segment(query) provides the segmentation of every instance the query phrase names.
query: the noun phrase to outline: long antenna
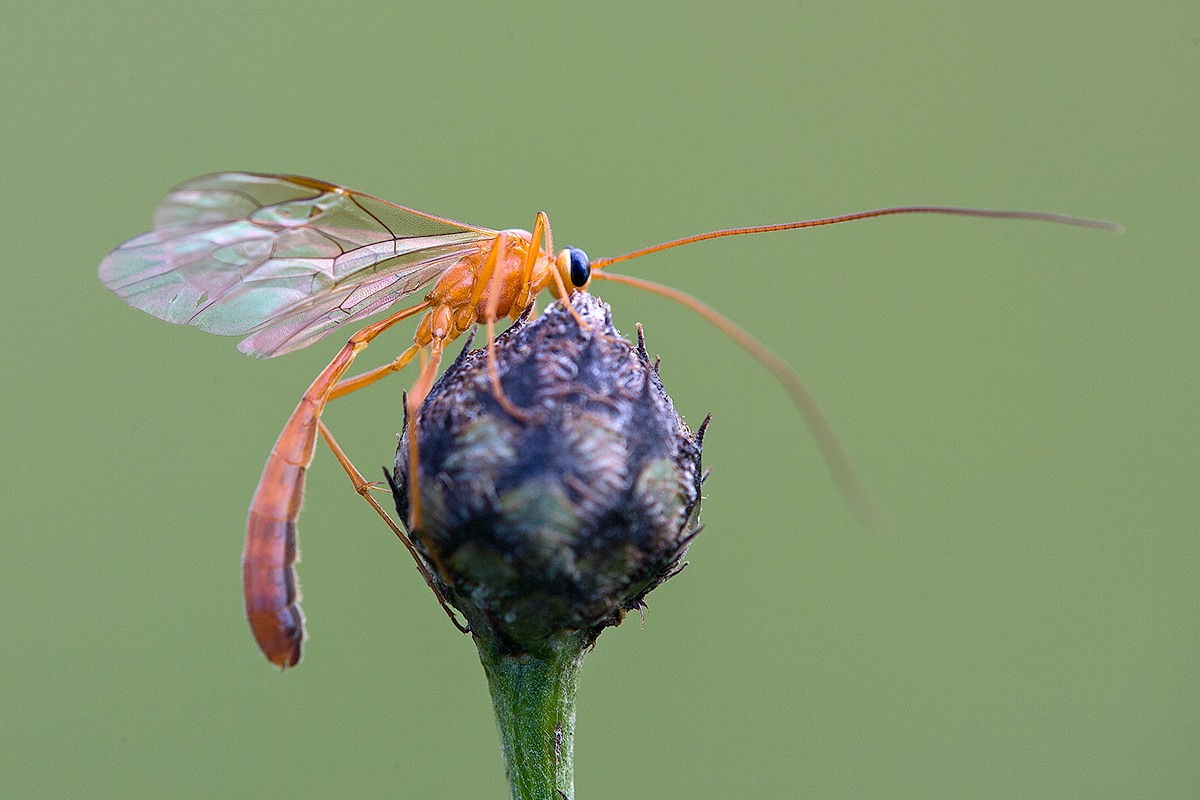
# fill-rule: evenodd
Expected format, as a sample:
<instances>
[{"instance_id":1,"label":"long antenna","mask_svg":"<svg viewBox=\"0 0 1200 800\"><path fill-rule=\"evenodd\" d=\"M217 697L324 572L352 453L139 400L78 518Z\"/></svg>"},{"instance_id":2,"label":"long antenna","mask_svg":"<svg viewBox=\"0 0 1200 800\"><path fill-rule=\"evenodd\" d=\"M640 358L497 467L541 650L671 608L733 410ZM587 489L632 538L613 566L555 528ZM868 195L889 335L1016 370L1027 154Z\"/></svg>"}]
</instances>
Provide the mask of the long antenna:
<instances>
[{"instance_id":1,"label":"long antenna","mask_svg":"<svg viewBox=\"0 0 1200 800\"><path fill-rule=\"evenodd\" d=\"M600 268L663 250L704 240L729 236L780 231L820 226L856 220L900 214L927 213L977 217L1040 221L1109 230L1117 233L1125 231L1123 226L1111 222L1043 212L1004 210L994 210L932 206L910 206L881 209L825 218L762 226L735 228L715 231L691 236L657 245L613 258L603 258L590 262L593 269Z\"/></svg>"},{"instance_id":2,"label":"long antenna","mask_svg":"<svg viewBox=\"0 0 1200 800\"><path fill-rule=\"evenodd\" d=\"M814 399L792 369L772 351L737 325L697 299L676 289L629 276L602 271L604 267L670 248L720 237L797 229L898 214L927 213L976 217L1041 221L1122 232L1125 228L1115 223L1051 213L1007 210L993 210L932 206L912 206L882 209L819 219L771 225L728 229L699 234L642 249L619 257L599 259L591 262L591 277L621 283L654 293L684 305L712 323L768 369L782 385L802 414L843 496L864 526L873 531L887 530L886 516L874 502L857 476L835 433Z\"/></svg>"},{"instance_id":3,"label":"long antenna","mask_svg":"<svg viewBox=\"0 0 1200 800\"><path fill-rule=\"evenodd\" d=\"M593 271L592 276L624 284L657 294L680 303L703 317L724 333L772 373L791 397L814 438L843 497L864 526L875 533L885 531L888 525L886 515L872 499L853 468L833 429L814 398L793 370L776 354L744 330L709 306L685 293L663 285L620 274Z\"/></svg>"}]
</instances>

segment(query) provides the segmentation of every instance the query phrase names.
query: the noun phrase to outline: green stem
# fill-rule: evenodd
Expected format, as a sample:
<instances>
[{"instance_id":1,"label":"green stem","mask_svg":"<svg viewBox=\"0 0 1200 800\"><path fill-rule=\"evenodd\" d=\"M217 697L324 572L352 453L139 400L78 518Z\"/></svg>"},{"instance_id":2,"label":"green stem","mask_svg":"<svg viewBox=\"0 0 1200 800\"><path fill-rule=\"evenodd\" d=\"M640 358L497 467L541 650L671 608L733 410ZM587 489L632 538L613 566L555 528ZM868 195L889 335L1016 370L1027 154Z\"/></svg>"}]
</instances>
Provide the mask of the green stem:
<instances>
[{"instance_id":1,"label":"green stem","mask_svg":"<svg viewBox=\"0 0 1200 800\"><path fill-rule=\"evenodd\" d=\"M583 634L563 633L537 654L501 655L491 637L476 635L475 639L490 687L512 796L515 800L570 800L573 796L573 748L577 678L587 644Z\"/></svg>"}]
</instances>

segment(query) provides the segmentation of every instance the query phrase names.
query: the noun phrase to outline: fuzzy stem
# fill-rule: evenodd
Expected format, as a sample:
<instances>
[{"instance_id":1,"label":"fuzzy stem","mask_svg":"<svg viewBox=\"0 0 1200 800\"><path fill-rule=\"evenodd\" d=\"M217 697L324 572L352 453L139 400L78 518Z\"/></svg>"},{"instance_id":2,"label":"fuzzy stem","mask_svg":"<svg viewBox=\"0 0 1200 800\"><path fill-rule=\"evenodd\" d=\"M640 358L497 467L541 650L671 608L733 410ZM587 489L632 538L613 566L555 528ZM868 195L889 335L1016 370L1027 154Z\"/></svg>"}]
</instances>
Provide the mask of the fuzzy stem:
<instances>
[{"instance_id":1,"label":"fuzzy stem","mask_svg":"<svg viewBox=\"0 0 1200 800\"><path fill-rule=\"evenodd\" d=\"M476 635L475 639L490 687L513 800L571 800L573 796L573 745L575 721L575 700L578 675L588 641L582 633L562 633L536 654L502 655L491 637Z\"/></svg>"}]
</instances>

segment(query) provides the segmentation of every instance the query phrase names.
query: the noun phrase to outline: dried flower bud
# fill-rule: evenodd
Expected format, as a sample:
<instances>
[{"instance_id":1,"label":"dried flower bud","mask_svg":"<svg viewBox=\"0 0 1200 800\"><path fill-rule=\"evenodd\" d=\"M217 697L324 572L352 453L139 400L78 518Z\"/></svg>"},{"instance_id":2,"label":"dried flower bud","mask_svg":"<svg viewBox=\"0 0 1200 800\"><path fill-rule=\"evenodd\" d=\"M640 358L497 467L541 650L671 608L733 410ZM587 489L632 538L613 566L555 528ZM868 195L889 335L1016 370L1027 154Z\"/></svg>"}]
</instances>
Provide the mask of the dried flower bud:
<instances>
[{"instance_id":1,"label":"dried flower bud","mask_svg":"<svg viewBox=\"0 0 1200 800\"><path fill-rule=\"evenodd\" d=\"M583 331L571 313L556 302L535 322L520 321L496 340L496 368L506 398L523 413L517 418L494 397L486 350L464 351L428 394L416 425L419 447L422 526L412 534L444 597L467 617L475 634L491 637L501 653L538 653L563 632L581 632L589 645L604 627L619 624L627 611L641 607L644 595L681 569L686 548L699 529L702 426L695 436L677 414L640 339L635 348L612 326L610 307L587 293L575 292L570 302L589 328ZM398 513L409 519L407 424L391 478Z\"/></svg>"}]
</instances>

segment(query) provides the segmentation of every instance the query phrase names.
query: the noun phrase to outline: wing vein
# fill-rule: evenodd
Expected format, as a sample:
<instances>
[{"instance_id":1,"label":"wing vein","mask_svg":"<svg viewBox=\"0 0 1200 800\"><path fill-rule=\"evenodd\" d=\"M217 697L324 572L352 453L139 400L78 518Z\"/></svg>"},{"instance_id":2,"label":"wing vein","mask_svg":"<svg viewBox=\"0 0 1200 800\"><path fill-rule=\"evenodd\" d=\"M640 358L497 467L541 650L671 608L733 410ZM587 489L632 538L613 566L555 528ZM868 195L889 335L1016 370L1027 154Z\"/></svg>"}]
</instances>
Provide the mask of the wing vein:
<instances>
[{"instance_id":1,"label":"wing vein","mask_svg":"<svg viewBox=\"0 0 1200 800\"><path fill-rule=\"evenodd\" d=\"M350 199L356 206L373 219L382 227L392 235L394 241L405 237L401 237L377 216L369 210L353 196L350 196Z\"/></svg>"},{"instance_id":2,"label":"wing vein","mask_svg":"<svg viewBox=\"0 0 1200 800\"><path fill-rule=\"evenodd\" d=\"M297 176L223 173L200 176L172 188L155 212L155 231L126 241L106 257L99 267L100 279L125 302L172 323L187 324L215 334L245 336L238 349L259 357L269 357L310 345L340 325L373 314L432 283L495 232L424 213L331 184Z\"/></svg>"}]
</instances>

